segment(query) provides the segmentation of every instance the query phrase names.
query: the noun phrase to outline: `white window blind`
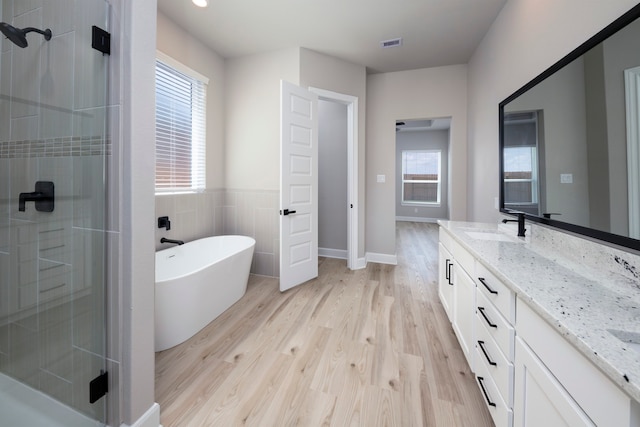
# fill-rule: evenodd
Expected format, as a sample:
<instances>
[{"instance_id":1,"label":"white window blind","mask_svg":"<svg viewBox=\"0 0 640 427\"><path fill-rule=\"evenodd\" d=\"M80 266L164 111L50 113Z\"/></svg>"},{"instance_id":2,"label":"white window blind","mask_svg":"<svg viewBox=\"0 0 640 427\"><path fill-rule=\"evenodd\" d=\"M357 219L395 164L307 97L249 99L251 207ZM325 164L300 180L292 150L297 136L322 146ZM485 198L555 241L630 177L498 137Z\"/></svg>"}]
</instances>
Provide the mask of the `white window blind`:
<instances>
[{"instance_id":1,"label":"white window blind","mask_svg":"<svg viewBox=\"0 0 640 427\"><path fill-rule=\"evenodd\" d=\"M189 69L183 66L175 67L166 60L156 59L156 193L171 192L202 191L205 187L205 137L206 83L194 72L195 77L187 74Z\"/></svg>"}]
</instances>

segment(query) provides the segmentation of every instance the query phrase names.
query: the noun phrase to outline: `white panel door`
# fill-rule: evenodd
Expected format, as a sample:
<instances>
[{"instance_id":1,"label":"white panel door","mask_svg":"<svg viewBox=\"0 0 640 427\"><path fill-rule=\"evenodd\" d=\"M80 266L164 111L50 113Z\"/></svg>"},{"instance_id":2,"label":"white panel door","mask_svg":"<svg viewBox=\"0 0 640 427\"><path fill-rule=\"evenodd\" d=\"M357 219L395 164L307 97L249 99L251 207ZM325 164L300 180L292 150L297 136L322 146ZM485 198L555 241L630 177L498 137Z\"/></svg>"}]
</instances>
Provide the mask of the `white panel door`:
<instances>
[{"instance_id":1,"label":"white panel door","mask_svg":"<svg viewBox=\"0 0 640 427\"><path fill-rule=\"evenodd\" d=\"M307 90L281 80L281 165L280 194L280 290L284 291L318 276L318 142L317 96Z\"/></svg>"}]
</instances>

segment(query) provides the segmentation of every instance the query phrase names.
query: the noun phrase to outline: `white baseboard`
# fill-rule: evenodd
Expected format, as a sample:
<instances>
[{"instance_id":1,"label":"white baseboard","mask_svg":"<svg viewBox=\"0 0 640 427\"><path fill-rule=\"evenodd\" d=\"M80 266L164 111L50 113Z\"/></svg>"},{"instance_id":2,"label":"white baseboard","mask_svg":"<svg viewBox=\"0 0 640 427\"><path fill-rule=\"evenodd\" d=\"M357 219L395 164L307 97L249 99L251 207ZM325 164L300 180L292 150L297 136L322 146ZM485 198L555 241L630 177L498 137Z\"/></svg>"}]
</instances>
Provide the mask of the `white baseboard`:
<instances>
[{"instance_id":1,"label":"white baseboard","mask_svg":"<svg viewBox=\"0 0 640 427\"><path fill-rule=\"evenodd\" d=\"M397 265L397 255L373 253L368 252L366 255L366 262L371 262L383 264Z\"/></svg>"},{"instance_id":2,"label":"white baseboard","mask_svg":"<svg viewBox=\"0 0 640 427\"><path fill-rule=\"evenodd\" d=\"M318 248L318 255L324 257L331 258L344 259L348 259L348 254L347 250L332 249L326 248Z\"/></svg>"},{"instance_id":3,"label":"white baseboard","mask_svg":"<svg viewBox=\"0 0 640 427\"><path fill-rule=\"evenodd\" d=\"M130 426L126 424L121 424L121 427L162 427L160 424L160 407L158 403L154 403L143 415Z\"/></svg>"},{"instance_id":4,"label":"white baseboard","mask_svg":"<svg viewBox=\"0 0 640 427\"><path fill-rule=\"evenodd\" d=\"M353 268L354 270L366 268L367 261L365 256L361 258L359 258L356 260L356 264Z\"/></svg>"},{"instance_id":5,"label":"white baseboard","mask_svg":"<svg viewBox=\"0 0 640 427\"><path fill-rule=\"evenodd\" d=\"M396 216L396 221L415 222L436 223L440 219L438 218L434 218L416 217L412 217Z\"/></svg>"}]
</instances>

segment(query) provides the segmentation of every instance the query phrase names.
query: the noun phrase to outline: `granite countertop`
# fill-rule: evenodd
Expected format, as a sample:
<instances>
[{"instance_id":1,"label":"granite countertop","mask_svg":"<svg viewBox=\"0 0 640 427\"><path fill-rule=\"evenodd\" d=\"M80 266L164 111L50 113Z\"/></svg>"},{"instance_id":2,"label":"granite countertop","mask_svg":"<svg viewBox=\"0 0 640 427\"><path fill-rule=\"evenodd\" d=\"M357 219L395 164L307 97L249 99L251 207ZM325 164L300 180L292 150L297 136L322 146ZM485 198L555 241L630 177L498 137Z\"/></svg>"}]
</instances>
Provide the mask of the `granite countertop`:
<instances>
[{"instance_id":1,"label":"granite countertop","mask_svg":"<svg viewBox=\"0 0 640 427\"><path fill-rule=\"evenodd\" d=\"M627 261L624 252L613 250L588 242L576 244L592 247L580 252L570 245L563 247L547 244L542 237L537 239L535 229L532 237L516 237L516 229L505 225L463 222L439 221L440 225L450 232L454 239L469 251L537 313L557 330L561 335L605 373L609 378L634 399L640 402L640 345L640 296L640 280L633 264Z\"/></svg>"}]
</instances>

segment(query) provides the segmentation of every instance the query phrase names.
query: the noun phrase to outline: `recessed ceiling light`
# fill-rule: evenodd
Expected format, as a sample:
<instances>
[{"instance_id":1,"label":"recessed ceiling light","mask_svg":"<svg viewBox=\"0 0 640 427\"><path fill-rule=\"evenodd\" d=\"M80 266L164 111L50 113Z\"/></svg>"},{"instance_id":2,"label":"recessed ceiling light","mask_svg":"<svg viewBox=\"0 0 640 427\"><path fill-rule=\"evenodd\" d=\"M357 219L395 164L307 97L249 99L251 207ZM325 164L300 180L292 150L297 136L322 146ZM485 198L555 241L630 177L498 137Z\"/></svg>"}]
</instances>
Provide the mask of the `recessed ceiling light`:
<instances>
[{"instance_id":1,"label":"recessed ceiling light","mask_svg":"<svg viewBox=\"0 0 640 427\"><path fill-rule=\"evenodd\" d=\"M192 0L193 4L199 7L207 7L208 4L208 0Z\"/></svg>"}]
</instances>

